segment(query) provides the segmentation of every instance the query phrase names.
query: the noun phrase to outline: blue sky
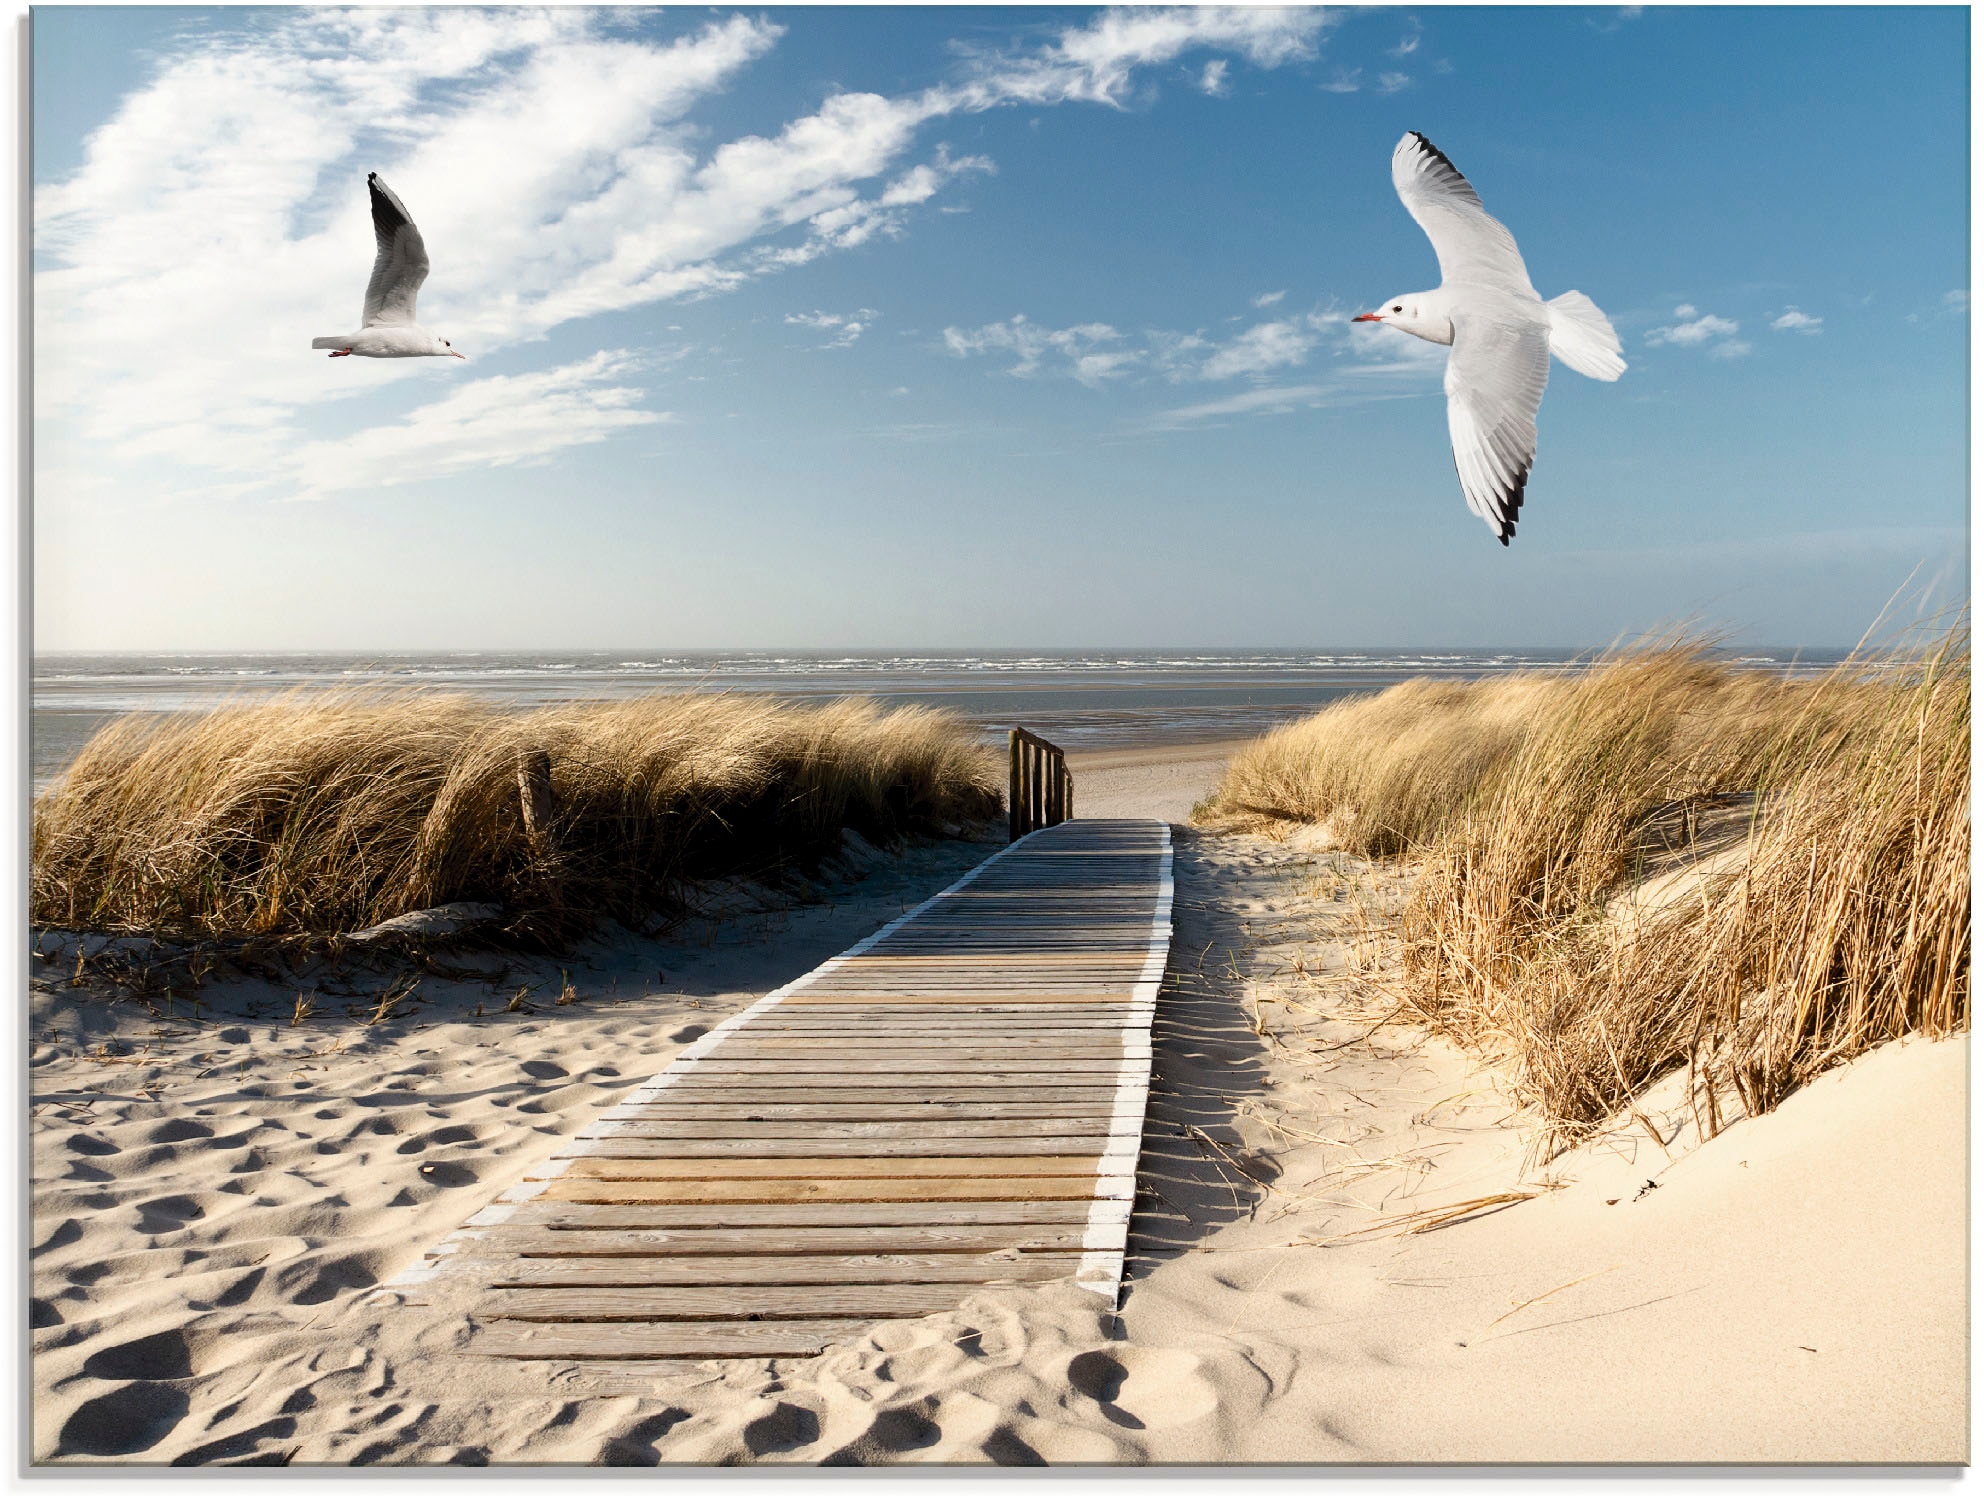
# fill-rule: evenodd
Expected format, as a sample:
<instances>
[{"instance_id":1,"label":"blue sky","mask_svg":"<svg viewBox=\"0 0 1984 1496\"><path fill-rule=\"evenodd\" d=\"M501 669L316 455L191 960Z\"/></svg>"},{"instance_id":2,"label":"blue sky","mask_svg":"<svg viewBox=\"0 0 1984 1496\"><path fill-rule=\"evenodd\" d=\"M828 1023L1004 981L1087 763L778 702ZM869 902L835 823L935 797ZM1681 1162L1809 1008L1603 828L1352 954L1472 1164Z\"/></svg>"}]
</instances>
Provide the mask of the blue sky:
<instances>
[{"instance_id":1,"label":"blue sky","mask_svg":"<svg viewBox=\"0 0 1984 1496\"><path fill-rule=\"evenodd\" d=\"M1593 644L1691 617L1760 643L1851 643L1910 574L1944 603L1965 595L1968 503L1968 15L1962 8L1185 10L236 11L53 7L34 14L36 648L87 649ZM1609 386L1554 365L1522 527L1508 551L1465 509L1452 468L1440 382L1444 351L1347 318L1439 278L1430 248L1391 190L1389 153L1406 128L1432 137L1515 234L1540 293L1584 290L1619 328L1630 370ZM363 176L378 169L421 224L434 265L419 314L471 360L327 361L310 337L353 330L371 254Z\"/></svg>"}]
</instances>

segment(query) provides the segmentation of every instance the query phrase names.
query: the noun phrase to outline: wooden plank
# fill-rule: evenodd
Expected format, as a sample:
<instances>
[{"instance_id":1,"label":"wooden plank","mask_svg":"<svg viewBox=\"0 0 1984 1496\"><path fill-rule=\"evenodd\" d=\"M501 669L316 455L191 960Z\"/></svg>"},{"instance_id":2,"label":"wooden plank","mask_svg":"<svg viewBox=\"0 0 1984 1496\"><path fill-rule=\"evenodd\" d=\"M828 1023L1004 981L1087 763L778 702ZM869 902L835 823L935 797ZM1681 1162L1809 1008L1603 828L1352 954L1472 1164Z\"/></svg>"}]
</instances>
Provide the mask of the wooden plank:
<instances>
[{"instance_id":1,"label":"wooden plank","mask_svg":"<svg viewBox=\"0 0 1984 1496\"><path fill-rule=\"evenodd\" d=\"M775 1085L790 1077L847 1077L860 1085L883 1084L909 1077L960 1078L959 1071L972 1067L973 1081L1002 1080L1006 1077L1041 1077L1116 1076L1125 1060L1120 1053L1104 1057L1078 1057L1020 1052L905 1054L868 1060L842 1059L831 1055L733 1057L727 1052L686 1063L682 1070L700 1079L719 1077L747 1086Z\"/></svg>"},{"instance_id":2,"label":"wooden plank","mask_svg":"<svg viewBox=\"0 0 1984 1496\"><path fill-rule=\"evenodd\" d=\"M935 992L869 990L824 991L809 989L784 998L785 1005L803 1007L826 1003L935 1006L978 1001L983 992L951 989ZM1014 993L1001 998L1001 1003L1051 1005L1068 1001L1068 995L1036 990L1029 993ZM1137 994L1126 984L1123 988L1093 994L1074 994L1086 1002L1109 1000L1129 1004Z\"/></svg>"},{"instance_id":3,"label":"wooden plank","mask_svg":"<svg viewBox=\"0 0 1984 1496\"><path fill-rule=\"evenodd\" d=\"M1076 1095L1071 1091L1023 1101L1002 1095L988 1099L941 1099L937 1097L906 1097L890 1090L875 1101L859 1101L843 1095L834 1101L791 1101L782 1094L755 1102L712 1090L704 1101L666 1101L676 1092L672 1087L652 1101L624 1101L610 1113L615 1121L791 1121L813 1117L826 1121L898 1121L907 1117L929 1121L990 1121L1004 1117L1108 1117L1115 1112L1115 1090L1099 1088Z\"/></svg>"},{"instance_id":4,"label":"wooden plank","mask_svg":"<svg viewBox=\"0 0 1984 1496\"><path fill-rule=\"evenodd\" d=\"M517 1258L507 1263L490 1285L495 1288L530 1287L777 1287L806 1285L1000 1283L1049 1281L1074 1276L1082 1260L1080 1251L989 1256L985 1253L832 1255L820 1254L796 1257L658 1255L566 1258Z\"/></svg>"},{"instance_id":5,"label":"wooden plank","mask_svg":"<svg viewBox=\"0 0 1984 1496\"><path fill-rule=\"evenodd\" d=\"M828 1345L854 1338L866 1330L874 1320L860 1319L769 1322L733 1321L728 1323L551 1325L506 1321L478 1330L469 1347L474 1354L499 1358L562 1361L814 1356Z\"/></svg>"},{"instance_id":6,"label":"wooden plank","mask_svg":"<svg viewBox=\"0 0 1984 1496\"><path fill-rule=\"evenodd\" d=\"M1088 1220L1090 1202L1034 1201L968 1202L742 1203L719 1207L708 1204L630 1204L606 1202L590 1205L551 1201L533 1202L515 1208L515 1227L598 1230L774 1229L788 1231L796 1242L802 1233L820 1229L939 1228L991 1228L1081 1225Z\"/></svg>"},{"instance_id":7,"label":"wooden plank","mask_svg":"<svg viewBox=\"0 0 1984 1496\"><path fill-rule=\"evenodd\" d=\"M1097 1171L1096 1154L985 1158L973 1157L926 1158L912 1157L764 1158L733 1155L715 1159L687 1159L585 1156L558 1161L543 1167L564 1166L563 1178L665 1181L715 1181L774 1180L820 1182L880 1179L901 1182L924 1179L1093 1177Z\"/></svg>"},{"instance_id":8,"label":"wooden plank","mask_svg":"<svg viewBox=\"0 0 1984 1496\"><path fill-rule=\"evenodd\" d=\"M583 1141L582 1157L708 1159L740 1157L825 1160L864 1156L877 1159L916 1157L1017 1157L1064 1154L1086 1150L1094 1157L1107 1147L1108 1133L1100 1128L1089 1133L1035 1137L954 1138L936 1137L764 1138L755 1136L739 1141L640 1138L617 1132L608 1138Z\"/></svg>"},{"instance_id":9,"label":"wooden plank","mask_svg":"<svg viewBox=\"0 0 1984 1496\"><path fill-rule=\"evenodd\" d=\"M606 1142L617 1144L635 1139L686 1143L706 1141L745 1151L770 1142L829 1142L1004 1141L1033 1143L1061 1135L1087 1138L1106 1134L1097 1117L1061 1119L870 1120L836 1121L823 1119L730 1121L695 1120L616 1122Z\"/></svg>"},{"instance_id":10,"label":"wooden plank","mask_svg":"<svg viewBox=\"0 0 1984 1496\"><path fill-rule=\"evenodd\" d=\"M664 1180L622 1181L568 1175L546 1182L541 1199L605 1204L692 1203L735 1205L758 1203L935 1203L1094 1199L1095 1175L1086 1176L814 1180L810 1179Z\"/></svg>"},{"instance_id":11,"label":"wooden plank","mask_svg":"<svg viewBox=\"0 0 1984 1496\"><path fill-rule=\"evenodd\" d=\"M658 1322L728 1318L760 1320L854 1318L873 1320L912 1318L956 1307L960 1291L952 1284L882 1284L636 1288L530 1288L494 1290L480 1312L493 1318L561 1322L649 1321Z\"/></svg>"},{"instance_id":12,"label":"wooden plank","mask_svg":"<svg viewBox=\"0 0 1984 1496\"><path fill-rule=\"evenodd\" d=\"M466 1257L520 1261L540 1259L570 1261L599 1257L799 1259L815 1255L840 1257L907 1254L925 1257L958 1254L972 1259L994 1253L1065 1255L1082 1251L1086 1226L1066 1224L1052 1225L785 1227L715 1227L670 1229L507 1227L464 1245Z\"/></svg>"},{"instance_id":13,"label":"wooden plank","mask_svg":"<svg viewBox=\"0 0 1984 1496\"><path fill-rule=\"evenodd\" d=\"M1080 1076L1060 1085L1044 1076L1004 1077L991 1075L975 1078L916 1076L895 1078L873 1074L861 1077L862 1085L832 1088L837 1100L883 1102L893 1105L915 1105L922 1102L1035 1099L1094 1099L1115 1094L1113 1086L1096 1083L1105 1077ZM706 1093L720 1094L727 1100L776 1102L797 1096L821 1094L817 1078L802 1075L745 1080L734 1076L685 1074L661 1094L686 1099Z\"/></svg>"}]
</instances>

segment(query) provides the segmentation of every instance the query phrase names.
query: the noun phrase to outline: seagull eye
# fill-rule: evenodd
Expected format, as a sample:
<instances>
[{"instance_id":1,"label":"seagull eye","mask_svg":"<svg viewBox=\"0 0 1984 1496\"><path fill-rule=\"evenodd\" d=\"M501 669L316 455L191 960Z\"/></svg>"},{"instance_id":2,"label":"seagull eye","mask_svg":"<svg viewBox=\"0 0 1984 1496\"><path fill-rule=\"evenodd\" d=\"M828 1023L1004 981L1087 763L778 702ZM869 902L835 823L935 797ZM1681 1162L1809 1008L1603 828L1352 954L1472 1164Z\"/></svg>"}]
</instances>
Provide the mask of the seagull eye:
<instances>
[{"instance_id":1,"label":"seagull eye","mask_svg":"<svg viewBox=\"0 0 1984 1496\"><path fill-rule=\"evenodd\" d=\"M1395 305L1392 309L1394 313L1399 313L1403 311L1402 305Z\"/></svg>"}]
</instances>

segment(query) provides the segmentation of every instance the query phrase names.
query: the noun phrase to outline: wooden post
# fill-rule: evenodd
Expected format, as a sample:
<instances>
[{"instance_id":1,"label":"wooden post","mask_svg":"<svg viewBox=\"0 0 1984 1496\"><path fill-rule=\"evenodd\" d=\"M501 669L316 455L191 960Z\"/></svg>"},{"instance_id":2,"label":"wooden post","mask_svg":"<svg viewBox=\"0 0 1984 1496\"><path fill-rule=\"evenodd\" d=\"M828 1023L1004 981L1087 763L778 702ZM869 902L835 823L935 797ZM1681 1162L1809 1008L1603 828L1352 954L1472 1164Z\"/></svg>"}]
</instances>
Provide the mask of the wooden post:
<instances>
[{"instance_id":1,"label":"wooden post","mask_svg":"<svg viewBox=\"0 0 1984 1496\"><path fill-rule=\"evenodd\" d=\"M547 751L539 750L520 752L517 767L517 781L523 826L526 838L533 850L541 850L549 833L556 809L551 782L551 760Z\"/></svg>"},{"instance_id":2,"label":"wooden post","mask_svg":"<svg viewBox=\"0 0 1984 1496\"><path fill-rule=\"evenodd\" d=\"M1075 809L1073 777L1069 771L1066 775L1065 788L1065 810L1066 818L1071 820L1075 818Z\"/></svg>"},{"instance_id":3,"label":"wooden post","mask_svg":"<svg viewBox=\"0 0 1984 1496\"><path fill-rule=\"evenodd\" d=\"M1009 731L1009 841L1016 841L1023 834L1021 800L1023 781L1021 760L1022 742L1020 730L1016 728Z\"/></svg>"},{"instance_id":4,"label":"wooden post","mask_svg":"<svg viewBox=\"0 0 1984 1496\"><path fill-rule=\"evenodd\" d=\"M1032 826L1037 829L1045 825L1043 797L1044 779L1044 756L1039 741L1035 739L1033 747L1030 805Z\"/></svg>"},{"instance_id":5,"label":"wooden post","mask_svg":"<svg viewBox=\"0 0 1984 1496\"><path fill-rule=\"evenodd\" d=\"M1053 751L1050 762L1048 788L1051 824L1058 824L1065 819L1062 797L1063 782L1065 777L1064 756L1058 748Z\"/></svg>"}]
</instances>

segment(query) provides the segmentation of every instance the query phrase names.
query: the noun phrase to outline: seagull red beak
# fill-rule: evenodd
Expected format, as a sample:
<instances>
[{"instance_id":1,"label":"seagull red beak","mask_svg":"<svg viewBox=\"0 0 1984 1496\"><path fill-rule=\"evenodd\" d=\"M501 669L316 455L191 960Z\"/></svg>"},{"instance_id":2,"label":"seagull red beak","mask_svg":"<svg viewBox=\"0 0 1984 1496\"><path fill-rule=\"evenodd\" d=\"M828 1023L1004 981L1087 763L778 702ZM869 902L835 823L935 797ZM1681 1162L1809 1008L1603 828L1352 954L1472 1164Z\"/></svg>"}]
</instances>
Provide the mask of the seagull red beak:
<instances>
[{"instance_id":1,"label":"seagull red beak","mask_svg":"<svg viewBox=\"0 0 1984 1496\"><path fill-rule=\"evenodd\" d=\"M1378 314L1373 313L1371 314L1362 314L1351 319L1354 322L1380 322L1384 319Z\"/></svg>"},{"instance_id":2,"label":"seagull red beak","mask_svg":"<svg viewBox=\"0 0 1984 1496\"><path fill-rule=\"evenodd\" d=\"M452 356L466 360L465 359L466 356L456 351L451 350Z\"/></svg>"}]
</instances>

